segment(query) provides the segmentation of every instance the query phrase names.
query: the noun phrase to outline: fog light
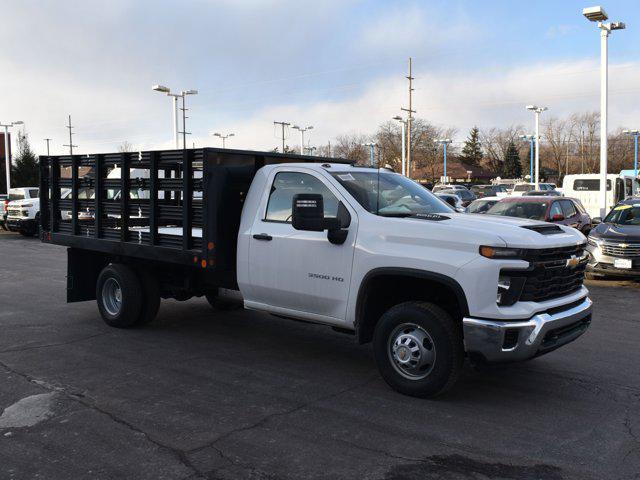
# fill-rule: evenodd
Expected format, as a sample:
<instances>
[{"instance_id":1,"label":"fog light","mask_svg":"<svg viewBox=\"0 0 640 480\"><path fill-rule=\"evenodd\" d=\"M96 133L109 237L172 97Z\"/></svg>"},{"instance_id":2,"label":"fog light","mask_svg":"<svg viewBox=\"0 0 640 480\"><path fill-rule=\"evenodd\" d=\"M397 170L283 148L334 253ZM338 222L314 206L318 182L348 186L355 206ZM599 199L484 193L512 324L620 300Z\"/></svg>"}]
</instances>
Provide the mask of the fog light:
<instances>
[{"instance_id":1,"label":"fog light","mask_svg":"<svg viewBox=\"0 0 640 480\"><path fill-rule=\"evenodd\" d=\"M498 280L497 291L497 304L501 306L510 306L516 303L519 299L523 289L525 281L525 277L517 277L519 276L512 277L504 275L500 275Z\"/></svg>"}]
</instances>

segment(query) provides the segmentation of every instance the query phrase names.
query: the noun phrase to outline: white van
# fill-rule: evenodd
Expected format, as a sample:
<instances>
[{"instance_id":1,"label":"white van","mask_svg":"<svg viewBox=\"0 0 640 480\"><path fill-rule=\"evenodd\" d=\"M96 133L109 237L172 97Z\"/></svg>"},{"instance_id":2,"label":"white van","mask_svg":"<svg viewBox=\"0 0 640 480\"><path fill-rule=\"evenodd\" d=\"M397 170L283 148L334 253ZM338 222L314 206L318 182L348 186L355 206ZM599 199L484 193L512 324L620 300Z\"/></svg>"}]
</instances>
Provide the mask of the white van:
<instances>
[{"instance_id":1,"label":"white van","mask_svg":"<svg viewBox=\"0 0 640 480\"><path fill-rule=\"evenodd\" d=\"M564 196L576 198L583 204L588 214L592 217L600 217L600 202L599 198L600 190L600 174L576 174L564 176L562 192ZM623 176L616 174L607 174L607 206L611 207L620 201L631 196L640 189L640 185L637 179L627 176Z\"/></svg>"}]
</instances>

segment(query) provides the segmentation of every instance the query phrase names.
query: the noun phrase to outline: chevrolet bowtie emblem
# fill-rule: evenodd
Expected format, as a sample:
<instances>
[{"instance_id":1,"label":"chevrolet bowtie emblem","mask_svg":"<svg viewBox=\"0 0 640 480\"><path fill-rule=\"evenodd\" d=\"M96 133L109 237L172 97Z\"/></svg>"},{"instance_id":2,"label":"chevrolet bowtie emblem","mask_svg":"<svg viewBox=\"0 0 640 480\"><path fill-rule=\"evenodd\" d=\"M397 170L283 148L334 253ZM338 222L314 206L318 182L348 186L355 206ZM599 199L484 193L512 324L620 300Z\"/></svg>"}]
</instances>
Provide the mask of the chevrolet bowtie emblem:
<instances>
[{"instance_id":1,"label":"chevrolet bowtie emblem","mask_svg":"<svg viewBox=\"0 0 640 480\"><path fill-rule=\"evenodd\" d=\"M566 261L566 266L570 268L574 268L578 265L580 261L579 258L574 255L573 255L568 259Z\"/></svg>"}]
</instances>

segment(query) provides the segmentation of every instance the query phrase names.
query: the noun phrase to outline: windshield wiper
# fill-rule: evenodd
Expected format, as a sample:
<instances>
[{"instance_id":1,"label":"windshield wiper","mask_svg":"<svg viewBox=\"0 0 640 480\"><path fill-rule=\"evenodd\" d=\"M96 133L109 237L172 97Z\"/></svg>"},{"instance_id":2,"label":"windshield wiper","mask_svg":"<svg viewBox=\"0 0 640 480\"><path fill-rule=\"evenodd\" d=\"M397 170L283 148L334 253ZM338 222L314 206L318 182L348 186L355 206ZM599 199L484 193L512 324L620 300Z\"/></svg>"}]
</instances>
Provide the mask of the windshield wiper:
<instances>
[{"instance_id":1,"label":"windshield wiper","mask_svg":"<svg viewBox=\"0 0 640 480\"><path fill-rule=\"evenodd\" d=\"M405 212L398 212L394 213L379 213L379 216L386 217L393 217L402 218L414 216L416 215L415 213Z\"/></svg>"}]
</instances>

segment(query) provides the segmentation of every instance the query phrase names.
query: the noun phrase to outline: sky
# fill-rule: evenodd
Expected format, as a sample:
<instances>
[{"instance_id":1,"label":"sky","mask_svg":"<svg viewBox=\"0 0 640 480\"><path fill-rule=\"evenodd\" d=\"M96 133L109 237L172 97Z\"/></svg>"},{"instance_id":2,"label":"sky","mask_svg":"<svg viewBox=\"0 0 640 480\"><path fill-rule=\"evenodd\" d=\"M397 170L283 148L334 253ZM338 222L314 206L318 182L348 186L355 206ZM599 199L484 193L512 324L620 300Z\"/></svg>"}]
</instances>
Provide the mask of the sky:
<instances>
[{"instance_id":1,"label":"sky","mask_svg":"<svg viewBox=\"0 0 640 480\"><path fill-rule=\"evenodd\" d=\"M66 154L68 141L67 116L72 115L76 153L110 152L127 140L136 150L173 147L172 100L150 88L155 83L177 90L198 89L198 95L188 97L188 146L221 146L211 132L235 133L226 146L247 149L271 149L281 144L274 120L315 127L307 138L311 145L323 145L343 133L371 133L407 106L407 62L413 57L415 115L440 126L457 128L456 140L463 140L473 125L485 128L533 124L533 115L523 107L533 103L550 107L543 115L563 116L572 112L599 110L600 39L598 29L581 15L585 1L431 0L414 1L296 0L100 0L7 0L3 2L0 59L0 123L23 120L34 151L45 154L45 138L51 138L51 154ZM614 32L609 39L609 125L612 130L619 127L640 128L640 10L636 0L610 0L602 4L613 21L625 21L628 29ZM289 131L287 145L299 145L298 131Z\"/></svg>"}]
</instances>

